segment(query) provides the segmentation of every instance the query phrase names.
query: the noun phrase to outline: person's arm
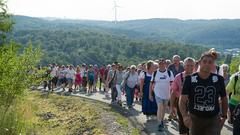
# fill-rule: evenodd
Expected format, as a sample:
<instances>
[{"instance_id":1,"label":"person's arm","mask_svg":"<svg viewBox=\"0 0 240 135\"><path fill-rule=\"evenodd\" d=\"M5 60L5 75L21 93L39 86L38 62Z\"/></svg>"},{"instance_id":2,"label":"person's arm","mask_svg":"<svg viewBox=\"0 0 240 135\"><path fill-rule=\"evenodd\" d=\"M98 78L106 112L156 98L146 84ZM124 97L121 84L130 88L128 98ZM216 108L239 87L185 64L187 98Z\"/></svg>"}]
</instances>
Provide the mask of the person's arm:
<instances>
[{"instance_id":1,"label":"person's arm","mask_svg":"<svg viewBox=\"0 0 240 135\"><path fill-rule=\"evenodd\" d=\"M223 117L227 117L228 104L228 100L226 95L225 97L221 97L222 105L222 111Z\"/></svg>"},{"instance_id":2,"label":"person's arm","mask_svg":"<svg viewBox=\"0 0 240 135\"><path fill-rule=\"evenodd\" d=\"M227 120L228 103L228 101L226 91L224 82L224 78L222 77L220 78L222 78L220 82L221 88L222 88L220 92L221 100L222 114L221 118L220 119L220 123L223 128L223 126L224 125L226 118Z\"/></svg>"},{"instance_id":3,"label":"person's arm","mask_svg":"<svg viewBox=\"0 0 240 135\"><path fill-rule=\"evenodd\" d=\"M178 78L180 77L176 76L171 86L171 91L172 89L170 99L170 107L172 115L176 115L176 111L175 110L176 106L175 102L176 104L177 92L179 89Z\"/></svg>"},{"instance_id":4,"label":"person's arm","mask_svg":"<svg viewBox=\"0 0 240 135\"><path fill-rule=\"evenodd\" d=\"M142 98L143 94L143 88L144 82L144 78L141 78L140 81L140 95Z\"/></svg>"},{"instance_id":5,"label":"person's arm","mask_svg":"<svg viewBox=\"0 0 240 135\"><path fill-rule=\"evenodd\" d=\"M154 78L154 73L153 73L150 84L149 89L149 98L152 102L153 100L153 95L152 95L154 88L154 80L153 82Z\"/></svg>"},{"instance_id":6,"label":"person's arm","mask_svg":"<svg viewBox=\"0 0 240 135\"><path fill-rule=\"evenodd\" d=\"M187 106L186 106L188 99L188 95L181 95L179 101L179 108L181 113L183 117L184 119L184 117L188 117L189 115L187 111L187 107L186 109Z\"/></svg>"},{"instance_id":7,"label":"person's arm","mask_svg":"<svg viewBox=\"0 0 240 135\"><path fill-rule=\"evenodd\" d=\"M190 129L192 125L192 121L190 116L187 110L187 103L189 99L189 92L191 88L190 85L191 87L191 79L190 77L186 77L185 82L184 82L182 91L179 101L179 108L181 113L183 117L183 119L185 126L189 128Z\"/></svg>"},{"instance_id":8,"label":"person's arm","mask_svg":"<svg viewBox=\"0 0 240 135\"><path fill-rule=\"evenodd\" d=\"M226 90L228 94L233 92L234 91L234 87L235 79L233 74L230 78L230 80L226 87Z\"/></svg>"},{"instance_id":9,"label":"person's arm","mask_svg":"<svg viewBox=\"0 0 240 135\"><path fill-rule=\"evenodd\" d=\"M171 91L170 102L170 107L171 113L172 115L176 115L175 108L176 94L177 93L173 90Z\"/></svg>"},{"instance_id":10,"label":"person's arm","mask_svg":"<svg viewBox=\"0 0 240 135\"><path fill-rule=\"evenodd\" d=\"M112 71L109 71L107 75L106 84L110 83L109 82L110 76L110 72Z\"/></svg>"}]
</instances>

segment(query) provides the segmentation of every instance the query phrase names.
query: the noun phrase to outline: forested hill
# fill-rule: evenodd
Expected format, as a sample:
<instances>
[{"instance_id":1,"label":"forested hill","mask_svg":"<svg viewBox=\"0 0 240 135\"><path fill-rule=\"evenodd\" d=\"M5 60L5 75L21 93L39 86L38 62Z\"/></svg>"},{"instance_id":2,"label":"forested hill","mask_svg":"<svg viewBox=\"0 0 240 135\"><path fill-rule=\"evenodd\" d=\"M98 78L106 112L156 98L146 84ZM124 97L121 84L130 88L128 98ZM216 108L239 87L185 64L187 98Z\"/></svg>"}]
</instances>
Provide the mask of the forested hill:
<instances>
[{"instance_id":1,"label":"forested hill","mask_svg":"<svg viewBox=\"0 0 240 135\"><path fill-rule=\"evenodd\" d=\"M173 54L178 54L183 57L190 56L197 58L199 57L201 53L211 47L215 47L219 49L228 48L240 48L240 20L188 20L184 21L175 19L154 19L142 20L124 21L116 23L105 21L74 20L47 18L37 18L22 16L14 16L13 18L15 22L14 29L10 37L12 37L18 42L24 45L31 40L34 45L39 44L41 45L44 52L44 56L42 62L44 64L51 62L57 62L60 64L67 64L71 63L75 65L83 63L92 64L106 64L114 61L118 61L126 65L129 64L133 64L150 59L156 59L160 57L171 58Z\"/></svg>"},{"instance_id":2,"label":"forested hill","mask_svg":"<svg viewBox=\"0 0 240 135\"><path fill-rule=\"evenodd\" d=\"M219 49L232 48L240 48L240 19L234 19L230 20L226 19L210 20L190 20L168 19L152 19L138 20L124 21L120 21L116 24L110 21L102 21L80 20L74 20L51 18L44 18L40 19L21 16L15 16L15 20L18 22L15 27L18 29L26 29L26 24L28 28L40 28L43 26L48 26L48 28L71 27L81 26L82 27L84 26L89 28L90 27L113 34L125 36L129 38L139 39L143 39L152 42L160 42L167 41L184 43L189 44L193 44L205 46L210 47L214 47Z\"/></svg>"},{"instance_id":3,"label":"forested hill","mask_svg":"<svg viewBox=\"0 0 240 135\"><path fill-rule=\"evenodd\" d=\"M198 58L203 51L208 49L200 46L184 45L179 43L173 42L161 42L157 43L151 42L141 39L134 39L122 34L113 33L110 29L103 29L102 27L92 26L64 21L49 21L37 18L33 18L20 16L15 16L14 18L16 23L13 31L9 37L11 37L15 40L25 46L31 39L32 45L40 44L43 50L44 54L43 58L42 63L45 64L52 62L56 62L60 64L73 64L75 65L83 63L92 64L106 64L110 63L114 61L118 61L125 65L130 64L134 64L151 59L156 59L162 57L167 58L171 58L173 54L178 54L184 57L190 56ZM124 33L128 31L123 30Z\"/></svg>"}]
</instances>

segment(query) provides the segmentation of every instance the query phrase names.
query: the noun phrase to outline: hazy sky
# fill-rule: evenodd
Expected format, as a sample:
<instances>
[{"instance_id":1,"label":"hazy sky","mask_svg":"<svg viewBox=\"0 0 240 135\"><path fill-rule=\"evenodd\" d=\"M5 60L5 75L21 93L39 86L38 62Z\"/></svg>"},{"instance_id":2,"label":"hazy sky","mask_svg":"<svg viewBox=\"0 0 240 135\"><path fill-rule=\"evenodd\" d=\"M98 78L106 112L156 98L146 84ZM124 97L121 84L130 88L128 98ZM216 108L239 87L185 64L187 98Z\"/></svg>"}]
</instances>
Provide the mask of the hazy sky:
<instances>
[{"instance_id":1,"label":"hazy sky","mask_svg":"<svg viewBox=\"0 0 240 135\"><path fill-rule=\"evenodd\" d=\"M216 19L227 18L231 19L240 18L240 0L116 0L119 7L117 11L118 20L130 20L134 19L155 18L168 18L191 19ZM8 7L10 12L14 14L41 17L54 17L80 19L109 20L114 20L114 12L113 8L114 4L114 0L8 0Z\"/></svg>"}]
</instances>

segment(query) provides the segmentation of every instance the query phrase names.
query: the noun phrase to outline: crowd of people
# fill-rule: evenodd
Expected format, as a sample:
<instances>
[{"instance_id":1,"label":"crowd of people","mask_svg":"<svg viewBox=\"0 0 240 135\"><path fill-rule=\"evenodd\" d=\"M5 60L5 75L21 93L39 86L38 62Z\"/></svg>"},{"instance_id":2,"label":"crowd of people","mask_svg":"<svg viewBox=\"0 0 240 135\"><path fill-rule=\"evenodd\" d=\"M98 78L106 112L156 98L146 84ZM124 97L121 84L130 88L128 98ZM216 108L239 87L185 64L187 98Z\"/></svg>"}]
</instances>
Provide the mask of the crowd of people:
<instances>
[{"instance_id":1,"label":"crowd of people","mask_svg":"<svg viewBox=\"0 0 240 135\"><path fill-rule=\"evenodd\" d=\"M159 123L158 128L159 131L165 131L165 125L164 121L165 117L165 113L169 110L170 114L168 119L173 119L178 121L179 125L179 134L184 135L192 134L193 135L220 135L224 123L228 118L228 123L233 126L233 135L240 135L240 83L239 79L240 73L240 65L239 67L239 71L231 75L229 72L229 67L226 63L219 66L215 63L218 55L214 49L212 49L204 53L203 53L199 60L188 57L181 61L180 56L176 55L173 56L172 60L169 60L162 58L155 60L150 60L137 66L133 65L125 68L120 63L116 62L106 66L90 65L83 64L75 67L73 65L63 66L65 65L49 64L46 75L48 80L44 81L44 88L53 91L61 87L64 91L75 92L81 91L87 94L91 94L98 91L104 92L106 97L111 97L111 103L122 106L122 96L126 95L126 104L129 109L133 108L134 101L140 101L142 106L142 112L148 119L153 118L150 116L156 116Z\"/></svg>"}]
</instances>

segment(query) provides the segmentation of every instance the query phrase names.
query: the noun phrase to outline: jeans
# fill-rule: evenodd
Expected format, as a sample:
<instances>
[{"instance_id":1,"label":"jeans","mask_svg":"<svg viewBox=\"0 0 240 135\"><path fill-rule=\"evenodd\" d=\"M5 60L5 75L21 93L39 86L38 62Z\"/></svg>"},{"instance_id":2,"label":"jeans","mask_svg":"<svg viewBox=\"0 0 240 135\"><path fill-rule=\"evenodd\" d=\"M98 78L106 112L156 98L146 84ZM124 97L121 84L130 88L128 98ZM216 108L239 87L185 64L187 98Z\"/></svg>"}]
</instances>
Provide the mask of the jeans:
<instances>
[{"instance_id":1,"label":"jeans","mask_svg":"<svg viewBox=\"0 0 240 135\"><path fill-rule=\"evenodd\" d=\"M233 125L233 135L239 135L240 131L240 120L238 119L236 120L234 120Z\"/></svg>"},{"instance_id":2,"label":"jeans","mask_svg":"<svg viewBox=\"0 0 240 135\"><path fill-rule=\"evenodd\" d=\"M117 100L120 101L121 101L121 85L117 84L116 86L117 92Z\"/></svg>"},{"instance_id":3,"label":"jeans","mask_svg":"<svg viewBox=\"0 0 240 135\"><path fill-rule=\"evenodd\" d=\"M134 92L135 88L131 88L126 85L125 89L126 91L127 104L128 106L132 106L134 99Z\"/></svg>"},{"instance_id":4,"label":"jeans","mask_svg":"<svg viewBox=\"0 0 240 135\"><path fill-rule=\"evenodd\" d=\"M100 79L99 90L101 91L103 81L101 77Z\"/></svg>"},{"instance_id":5,"label":"jeans","mask_svg":"<svg viewBox=\"0 0 240 135\"><path fill-rule=\"evenodd\" d=\"M117 90L115 86L114 85L111 89L111 94L112 102L116 101L117 95Z\"/></svg>"}]
</instances>

